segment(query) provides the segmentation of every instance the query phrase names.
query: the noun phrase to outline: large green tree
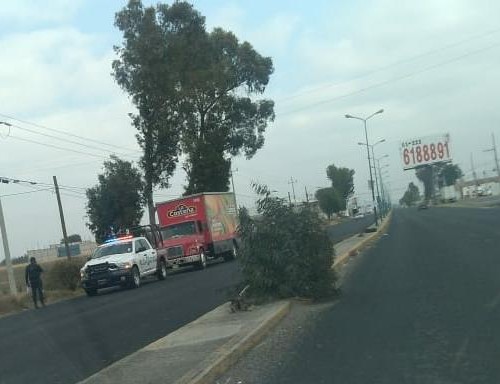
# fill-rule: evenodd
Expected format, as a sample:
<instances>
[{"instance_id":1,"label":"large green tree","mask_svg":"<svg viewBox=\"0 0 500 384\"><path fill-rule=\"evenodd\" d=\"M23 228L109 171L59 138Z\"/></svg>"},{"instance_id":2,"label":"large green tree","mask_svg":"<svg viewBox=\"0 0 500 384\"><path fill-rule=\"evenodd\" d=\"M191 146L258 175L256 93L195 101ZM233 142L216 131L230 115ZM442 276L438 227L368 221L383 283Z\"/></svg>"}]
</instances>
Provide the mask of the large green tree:
<instances>
[{"instance_id":1,"label":"large green tree","mask_svg":"<svg viewBox=\"0 0 500 384\"><path fill-rule=\"evenodd\" d=\"M319 207L327 216L329 220L333 214L338 212L343 209L343 207L340 196L334 188L328 187L329 188L324 188L316 190L315 196L318 201Z\"/></svg>"},{"instance_id":2,"label":"large green tree","mask_svg":"<svg viewBox=\"0 0 500 384\"><path fill-rule=\"evenodd\" d=\"M116 230L129 228L139 224L143 214L143 200L142 195L144 186L140 171L129 162L120 159L112 155L110 160L104 162L104 172L98 176L98 184L91 188L87 189L86 193L88 201L87 203L88 227L95 236L97 242L102 242L107 232L112 228Z\"/></svg>"},{"instance_id":3,"label":"large green tree","mask_svg":"<svg viewBox=\"0 0 500 384\"><path fill-rule=\"evenodd\" d=\"M415 172L418 179L423 183L424 187L424 196L426 200L430 200L433 195L434 176L436 171L438 171L435 166L431 165L427 165L416 168Z\"/></svg>"},{"instance_id":4,"label":"large green tree","mask_svg":"<svg viewBox=\"0 0 500 384\"><path fill-rule=\"evenodd\" d=\"M174 25L160 18L155 8L143 6L140 0L130 0L127 6L115 15L115 26L124 34L121 46L115 46L115 51L118 57L113 63L113 74L116 81L130 96L137 109L137 114L130 114L133 126L137 129L137 140L143 151L140 165L144 173L144 195L148 208L150 222L155 223L153 190L156 186L168 187L170 178L175 170L178 159L180 134L184 123L181 113L181 104L178 89L179 78L175 71L170 70L176 59L175 54L169 51L164 41L188 32L196 21L185 18Z\"/></svg>"},{"instance_id":5,"label":"large green tree","mask_svg":"<svg viewBox=\"0 0 500 384\"><path fill-rule=\"evenodd\" d=\"M353 178L355 171L351 169L343 167L338 167L332 164L327 167L326 171L328 179L330 179L332 186L338 194L340 200L341 206L341 210L345 210L346 206L347 199L353 194L354 190L354 182Z\"/></svg>"},{"instance_id":6,"label":"large green tree","mask_svg":"<svg viewBox=\"0 0 500 384\"><path fill-rule=\"evenodd\" d=\"M229 181L231 157L243 154L249 159L264 145L263 135L268 123L274 119L274 103L269 100L255 98L264 92L273 71L272 59L262 56L247 42L239 42L233 33L218 28L207 32L204 17L187 2L177 1L171 5L159 4L155 7L143 7L141 0L130 0L127 6L116 15L116 24L124 36L124 44L116 49L120 58L114 62L115 77L120 85L130 93L140 112L134 123L139 129L140 142L144 150L144 171L150 170L151 176L146 175L146 195L150 194L151 186L158 185L165 186L175 167L180 148L186 157L184 167L188 177L186 193L227 190ZM164 145L157 147L159 138L164 138Z\"/></svg>"},{"instance_id":7,"label":"large green tree","mask_svg":"<svg viewBox=\"0 0 500 384\"><path fill-rule=\"evenodd\" d=\"M459 166L455 164L448 163L443 166L440 171L439 176L440 183L440 187L445 186L450 186L455 184L457 180L463 177L463 173Z\"/></svg>"},{"instance_id":8,"label":"large green tree","mask_svg":"<svg viewBox=\"0 0 500 384\"><path fill-rule=\"evenodd\" d=\"M458 165L449 163L438 163L436 164L426 165L416 169L416 176L424 185L424 195L426 200L433 198L433 189L436 182L439 187L454 185L457 180L463 177L463 173Z\"/></svg>"}]
</instances>

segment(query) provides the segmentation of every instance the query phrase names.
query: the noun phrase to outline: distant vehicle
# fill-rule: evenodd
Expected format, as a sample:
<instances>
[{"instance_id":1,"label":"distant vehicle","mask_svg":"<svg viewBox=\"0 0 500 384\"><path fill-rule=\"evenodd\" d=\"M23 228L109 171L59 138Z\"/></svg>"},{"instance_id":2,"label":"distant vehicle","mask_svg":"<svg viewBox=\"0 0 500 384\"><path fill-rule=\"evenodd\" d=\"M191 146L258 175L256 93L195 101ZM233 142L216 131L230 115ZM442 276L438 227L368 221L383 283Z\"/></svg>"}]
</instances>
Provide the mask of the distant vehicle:
<instances>
[{"instance_id":1,"label":"distant vehicle","mask_svg":"<svg viewBox=\"0 0 500 384\"><path fill-rule=\"evenodd\" d=\"M452 186L448 186L442 187L440 191L441 195L441 201L444 202L456 202L458 199L458 193L455 188L455 186L451 185Z\"/></svg>"},{"instance_id":2,"label":"distant vehicle","mask_svg":"<svg viewBox=\"0 0 500 384\"><path fill-rule=\"evenodd\" d=\"M417 206L417 210L424 210L429 209L429 206L427 202L422 202Z\"/></svg>"},{"instance_id":3,"label":"distant vehicle","mask_svg":"<svg viewBox=\"0 0 500 384\"><path fill-rule=\"evenodd\" d=\"M98 289L115 286L119 286L133 288L139 288L142 279L148 276L156 276L161 280L165 279L167 274L167 266L164 258L159 258L157 252L151 245L146 237L135 237L130 235L112 239L101 245L95 250L90 260L85 263L80 272L82 286L88 296L94 296L98 293Z\"/></svg>"},{"instance_id":4,"label":"distant vehicle","mask_svg":"<svg viewBox=\"0 0 500 384\"><path fill-rule=\"evenodd\" d=\"M363 213L359 213L355 215L354 218L355 219L359 219L364 218L364 214Z\"/></svg>"},{"instance_id":5,"label":"distant vehicle","mask_svg":"<svg viewBox=\"0 0 500 384\"><path fill-rule=\"evenodd\" d=\"M228 262L236 257L239 245L237 230L239 224L234 193L201 193L156 204L156 208L162 240L162 248L166 250L168 265L173 267L183 265L194 265L201 269L205 268L208 261L222 256Z\"/></svg>"}]
</instances>

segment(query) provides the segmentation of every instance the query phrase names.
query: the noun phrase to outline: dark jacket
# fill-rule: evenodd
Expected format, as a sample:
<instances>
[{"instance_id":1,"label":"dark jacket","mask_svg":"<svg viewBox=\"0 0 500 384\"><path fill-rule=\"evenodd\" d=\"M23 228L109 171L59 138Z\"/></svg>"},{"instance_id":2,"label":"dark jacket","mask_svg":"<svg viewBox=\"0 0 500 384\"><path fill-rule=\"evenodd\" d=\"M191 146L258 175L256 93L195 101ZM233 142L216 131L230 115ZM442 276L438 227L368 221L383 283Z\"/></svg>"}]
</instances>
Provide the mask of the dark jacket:
<instances>
[{"instance_id":1,"label":"dark jacket","mask_svg":"<svg viewBox=\"0 0 500 384\"><path fill-rule=\"evenodd\" d=\"M26 285L30 286L31 285L35 285L40 283L41 281L41 274L44 270L37 264L31 264L31 263L26 267L25 274Z\"/></svg>"}]
</instances>

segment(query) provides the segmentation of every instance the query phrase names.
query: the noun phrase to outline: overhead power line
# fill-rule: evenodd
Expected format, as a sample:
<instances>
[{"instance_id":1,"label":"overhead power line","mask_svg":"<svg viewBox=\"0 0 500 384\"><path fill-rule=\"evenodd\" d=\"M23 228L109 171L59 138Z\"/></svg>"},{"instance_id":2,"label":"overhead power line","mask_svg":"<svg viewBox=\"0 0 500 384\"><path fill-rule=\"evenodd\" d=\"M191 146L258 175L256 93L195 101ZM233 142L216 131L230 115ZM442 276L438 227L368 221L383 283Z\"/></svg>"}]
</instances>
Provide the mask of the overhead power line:
<instances>
[{"instance_id":1,"label":"overhead power line","mask_svg":"<svg viewBox=\"0 0 500 384\"><path fill-rule=\"evenodd\" d=\"M116 151L101 148L72 140L67 139L53 135L41 132L36 131L32 129L26 128L15 124L11 124L11 126L24 131L32 133L38 135L50 138L64 142L80 146L94 150L106 152L112 154L117 154L121 156L131 156L131 154L119 153L114 152Z\"/></svg>"},{"instance_id":2,"label":"overhead power line","mask_svg":"<svg viewBox=\"0 0 500 384\"><path fill-rule=\"evenodd\" d=\"M75 134L62 130L52 128L26 120L2 113L0 113L1 117L16 121L25 124L42 129L72 137L102 145L128 151L140 152L140 151L114 144L109 143L99 140L93 139L79 135Z\"/></svg>"},{"instance_id":3,"label":"overhead power line","mask_svg":"<svg viewBox=\"0 0 500 384\"><path fill-rule=\"evenodd\" d=\"M285 116L327 104L355 95L396 82L433 70L440 67L483 52L500 46L500 42L496 43L480 49L478 49L442 62L426 67L420 70L409 73L386 80L342 95L314 103L292 110L281 113L277 116Z\"/></svg>"},{"instance_id":4,"label":"overhead power line","mask_svg":"<svg viewBox=\"0 0 500 384\"><path fill-rule=\"evenodd\" d=\"M96 157L103 159L107 159L108 157L106 156L88 152L81 151L69 148L62 147L51 144L40 142L38 141L25 138L18 137L11 134L9 137L11 139L27 142L47 147L66 151L85 155L89 156Z\"/></svg>"},{"instance_id":5,"label":"overhead power line","mask_svg":"<svg viewBox=\"0 0 500 384\"><path fill-rule=\"evenodd\" d=\"M0 195L0 197L8 197L22 195L35 193L45 191L53 191L53 188L45 188L41 189L38 189L30 191L16 193Z\"/></svg>"},{"instance_id":6,"label":"overhead power line","mask_svg":"<svg viewBox=\"0 0 500 384\"><path fill-rule=\"evenodd\" d=\"M329 88L334 87L367 77L371 75L400 65L406 63L417 60L424 57L439 53L477 39L486 37L500 32L500 28L478 34L456 42L413 56L400 60L373 70L351 79L343 81L322 85L322 86L296 93L281 99L277 100L277 102L281 102L291 100L304 95L317 92Z\"/></svg>"}]
</instances>

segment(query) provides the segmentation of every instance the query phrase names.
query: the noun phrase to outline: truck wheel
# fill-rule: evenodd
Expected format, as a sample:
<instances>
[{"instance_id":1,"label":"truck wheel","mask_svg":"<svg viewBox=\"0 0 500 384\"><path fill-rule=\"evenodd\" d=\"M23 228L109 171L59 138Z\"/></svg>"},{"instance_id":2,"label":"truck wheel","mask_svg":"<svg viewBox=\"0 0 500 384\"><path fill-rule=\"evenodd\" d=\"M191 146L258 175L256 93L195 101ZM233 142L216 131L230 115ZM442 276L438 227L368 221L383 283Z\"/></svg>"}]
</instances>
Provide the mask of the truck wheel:
<instances>
[{"instance_id":1,"label":"truck wheel","mask_svg":"<svg viewBox=\"0 0 500 384\"><path fill-rule=\"evenodd\" d=\"M165 280L167 276L167 269L166 264L164 260L161 260L160 263L158 272L158 279L161 280Z\"/></svg>"},{"instance_id":2,"label":"truck wheel","mask_svg":"<svg viewBox=\"0 0 500 384\"><path fill-rule=\"evenodd\" d=\"M89 297L96 296L98 291L94 288L89 288L91 289L85 289L85 292Z\"/></svg>"},{"instance_id":3,"label":"truck wheel","mask_svg":"<svg viewBox=\"0 0 500 384\"><path fill-rule=\"evenodd\" d=\"M131 288L139 288L141 281L140 274L138 269L135 265L132 269L131 273L132 277L130 285Z\"/></svg>"},{"instance_id":4,"label":"truck wheel","mask_svg":"<svg viewBox=\"0 0 500 384\"><path fill-rule=\"evenodd\" d=\"M207 265L207 262L205 252L202 250L200 254L200 260L197 264L198 269L205 269Z\"/></svg>"},{"instance_id":5,"label":"truck wheel","mask_svg":"<svg viewBox=\"0 0 500 384\"><path fill-rule=\"evenodd\" d=\"M230 251L225 253L223 257L226 262L233 260L237 258L237 251L238 253L237 247L235 243L233 243L232 248Z\"/></svg>"}]
</instances>

